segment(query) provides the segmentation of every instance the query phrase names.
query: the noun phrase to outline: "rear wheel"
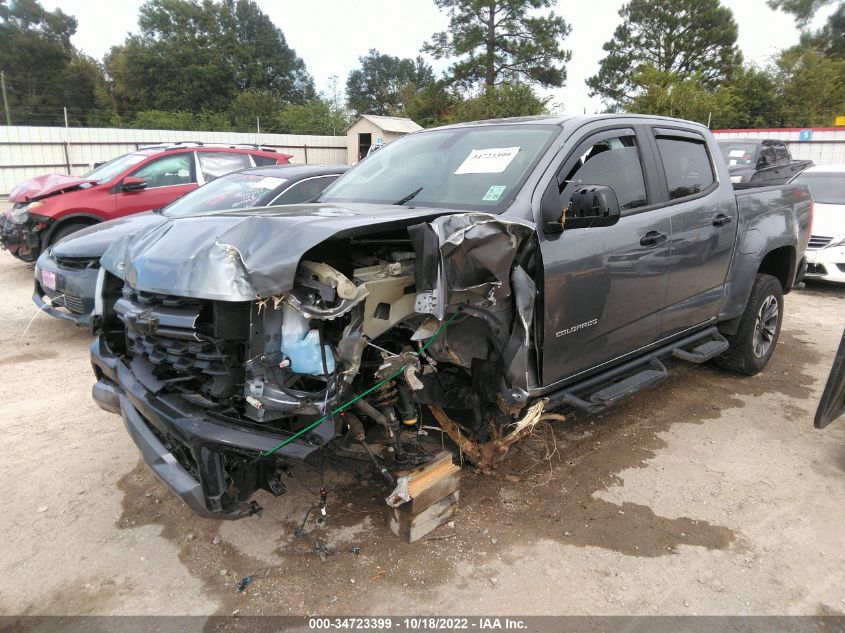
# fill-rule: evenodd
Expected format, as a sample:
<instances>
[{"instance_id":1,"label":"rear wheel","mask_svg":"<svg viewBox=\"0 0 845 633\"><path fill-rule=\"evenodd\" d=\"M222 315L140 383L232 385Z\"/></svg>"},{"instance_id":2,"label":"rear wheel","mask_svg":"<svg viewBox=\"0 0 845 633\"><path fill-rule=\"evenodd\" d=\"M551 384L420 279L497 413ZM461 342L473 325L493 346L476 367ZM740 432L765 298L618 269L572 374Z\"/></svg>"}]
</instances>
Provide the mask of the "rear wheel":
<instances>
[{"instance_id":1,"label":"rear wheel","mask_svg":"<svg viewBox=\"0 0 845 633\"><path fill-rule=\"evenodd\" d=\"M717 359L717 364L723 368L747 375L757 374L765 367L774 351L780 332L783 314L783 292L779 281L771 275L761 274L757 276L736 334L725 336L730 345L729 350Z\"/></svg>"}]
</instances>

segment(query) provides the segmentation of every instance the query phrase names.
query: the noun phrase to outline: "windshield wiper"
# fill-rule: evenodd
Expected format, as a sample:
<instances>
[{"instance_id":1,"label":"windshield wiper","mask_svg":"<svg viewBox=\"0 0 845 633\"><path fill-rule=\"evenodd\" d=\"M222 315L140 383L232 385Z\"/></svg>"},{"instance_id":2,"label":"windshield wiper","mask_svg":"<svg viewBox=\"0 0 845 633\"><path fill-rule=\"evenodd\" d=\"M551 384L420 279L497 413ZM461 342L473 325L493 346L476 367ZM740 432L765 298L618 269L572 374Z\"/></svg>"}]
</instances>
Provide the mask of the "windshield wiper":
<instances>
[{"instance_id":1,"label":"windshield wiper","mask_svg":"<svg viewBox=\"0 0 845 633\"><path fill-rule=\"evenodd\" d=\"M423 187L421 187L404 197L393 203L392 204L397 206L401 206L410 201L418 195L423 189Z\"/></svg>"}]
</instances>

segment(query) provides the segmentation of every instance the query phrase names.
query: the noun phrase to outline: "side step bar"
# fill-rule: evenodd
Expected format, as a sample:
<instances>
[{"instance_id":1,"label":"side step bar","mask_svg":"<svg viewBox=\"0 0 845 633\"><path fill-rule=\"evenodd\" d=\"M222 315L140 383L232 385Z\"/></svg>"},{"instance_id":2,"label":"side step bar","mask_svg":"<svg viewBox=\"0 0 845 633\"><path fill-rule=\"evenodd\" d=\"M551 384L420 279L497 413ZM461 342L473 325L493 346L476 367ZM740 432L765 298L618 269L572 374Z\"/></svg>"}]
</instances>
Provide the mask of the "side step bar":
<instances>
[{"instance_id":1,"label":"side step bar","mask_svg":"<svg viewBox=\"0 0 845 633\"><path fill-rule=\"evenodd\" d=\"M684 349L677 346L672 352L673 356L682 360L697 364L705 363L728 350L730 344L718 331L714 331L712 339L699 344L691 349Z\"/></svg>"},{"instance_id":2,"label":"side step bar","mask_svg":"<svg viewBox=\"0 0 845 633\"><path fill-rule=\"evenodd\" d=\"M668 371L660 359L672 356L693 363L702 363L712 359L728 349L728 343L714 326L669 344L652 352L545 396L548 400L547 410L565 404L590 413L596 413L604 410L629 396L654 386L667 377Z\"/></svg>"},{"instance_id":3,"label":"side step bar","mask_svg":"<svg viewBox=\"0 0 845 633\"><path fill-rule=\"evenodd\" d=\"M571 391L563 392L562 402L579 409L593 413L603 411L623 399L657 384L666 378L668 374L666 367L657 359L652 359L648 367L630 375L616 382L611 383L592 393L584 399Z\"/></svg>"}]
</instances>

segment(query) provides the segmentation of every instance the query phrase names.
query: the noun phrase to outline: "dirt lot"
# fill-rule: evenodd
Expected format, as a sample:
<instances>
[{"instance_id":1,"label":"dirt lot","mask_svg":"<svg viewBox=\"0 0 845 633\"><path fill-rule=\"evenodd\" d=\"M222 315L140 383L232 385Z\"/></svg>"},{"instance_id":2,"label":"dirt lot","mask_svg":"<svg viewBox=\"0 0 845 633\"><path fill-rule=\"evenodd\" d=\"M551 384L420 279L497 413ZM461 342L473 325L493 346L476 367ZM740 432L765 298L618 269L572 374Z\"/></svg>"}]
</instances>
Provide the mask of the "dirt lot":
<instances>
[{"instance_id":1,"label":"dirt lot","mask_svg":"<svg viewBox=\"0 0 845 633\"><path fill-rule=\"evenodd\" d=\"M118 417L98 410L90 397L89 335L72 325L39 315L30 301L32 269L0 253L2 294L0 482L4 507L0 522L0 612L9 614L305 614L461 613L466 614L838 614L845 612L845 420L821 432L813 429L811 419L845 322L845 290L820 285L788 296L785 327L773 361L761 376L740 379L707 367L675 366L668 381L602 416L571 416L568 422L544 429L514 451L496 477L485 477L465 470L461 505L453 527L443 526L424 542L402 545L386 528L383 483L359 464L330 462L329 524L298 541L292 535L319 484L316 469L302 465L283 498L262 497L264 517L224 523L195 517L147 472ZM246 574L255 579L242 594L235 587Z\"/></svg>"}]
</instances>

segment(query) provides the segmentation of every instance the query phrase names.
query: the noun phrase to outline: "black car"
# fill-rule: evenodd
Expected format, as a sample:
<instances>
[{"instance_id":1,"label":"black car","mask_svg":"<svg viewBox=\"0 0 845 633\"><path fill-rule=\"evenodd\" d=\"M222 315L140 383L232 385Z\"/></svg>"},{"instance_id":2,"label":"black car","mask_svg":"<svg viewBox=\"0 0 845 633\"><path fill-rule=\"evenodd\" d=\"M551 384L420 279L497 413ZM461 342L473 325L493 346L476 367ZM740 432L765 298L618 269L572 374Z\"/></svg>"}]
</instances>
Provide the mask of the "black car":
<instances>
[{"instance_id":1,"label":"black car","mask_svg":"<svg viewBox=\"0 0 845 633\"><path fill-rule=\"evenodd\" d=\"M813 165L812 160L797 160L792 158L787 144L780 140L736 139L719 139L718 144L728 166L731 182L748 186L765 186L785 183L805 169Z\"/></svg>"},{"instance_id":2,"label":"black car","mask_svg":"<svg viewBox=\"0 0 845 633\"><path fill-rule=\"evenodd\" d=\"M120 238L137 233L167 219L236 209L301 203L312 199L349 168L342 165L273 165L262 167L250 168L222 176L180 198L159 211L138 214L99 224L77 232L48 249L38 259L35 270L35 289L32 300L42 310L52 316L96 329L100 311L95 299L100 267L100 258L111 243Z\"/></svg>"}]
</instances>

